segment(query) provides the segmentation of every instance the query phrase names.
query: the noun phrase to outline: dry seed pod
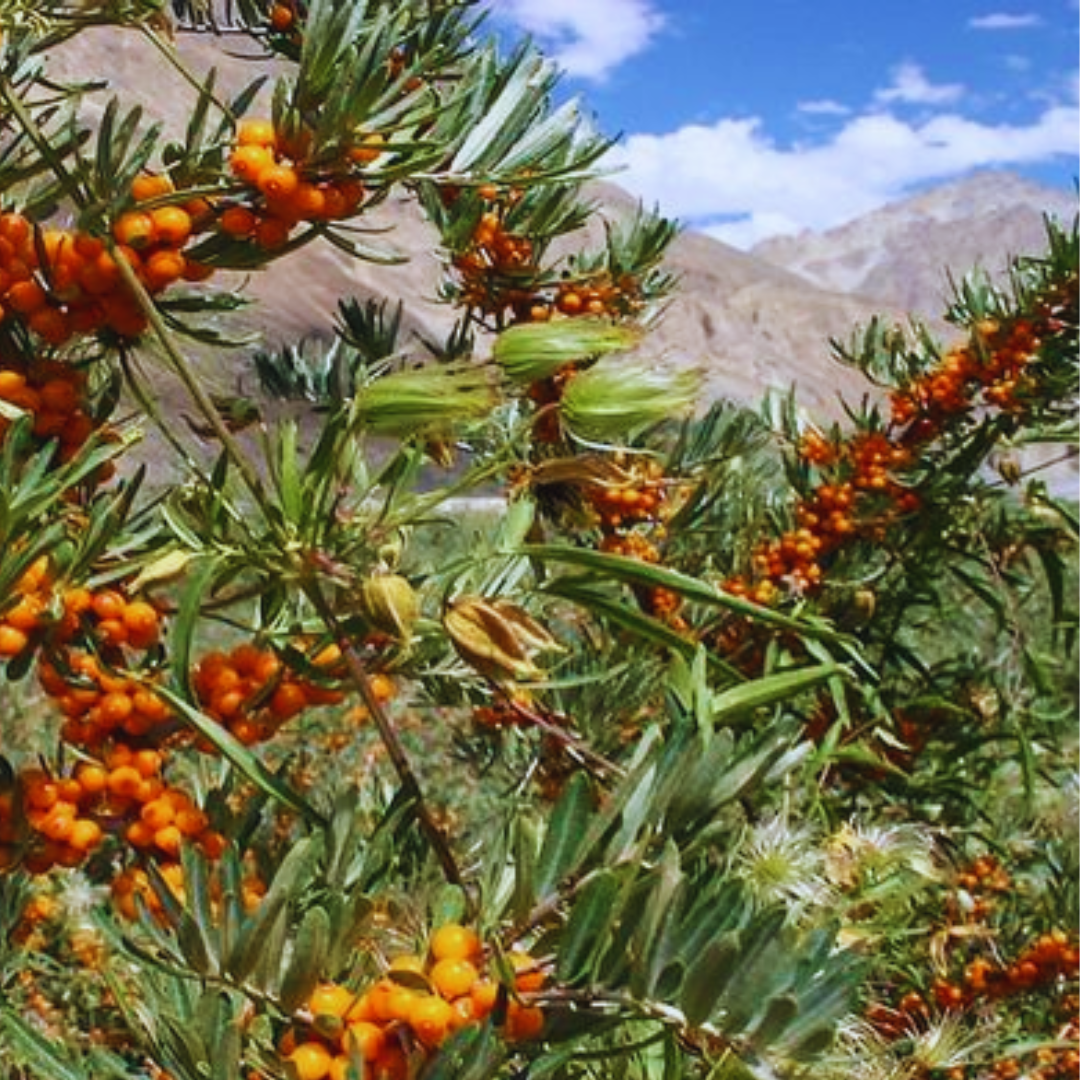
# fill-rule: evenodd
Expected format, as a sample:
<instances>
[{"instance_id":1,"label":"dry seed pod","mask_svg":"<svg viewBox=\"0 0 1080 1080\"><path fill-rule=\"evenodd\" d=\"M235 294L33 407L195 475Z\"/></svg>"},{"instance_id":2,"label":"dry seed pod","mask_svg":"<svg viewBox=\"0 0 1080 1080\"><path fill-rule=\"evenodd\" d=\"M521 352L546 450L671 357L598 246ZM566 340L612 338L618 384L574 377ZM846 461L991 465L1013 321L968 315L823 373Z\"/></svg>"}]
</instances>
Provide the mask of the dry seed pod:
<instances>
[{"instance_id":1,"label":"dry seed pod","mask_svg":"<svg viewBox=\"0 0 1080 1080\"><path fill-rule=\"evenodd\" d=\"M503 601L502 611L483 599L466 597L453 602L444 613L443 624L457 651L463 660L482 674L498 682L516 679L534 679L542 676L542 672L533 662L531 653L538 651L517 617L518 613L527 621L529 616Z\"/></svg>"},{"instance_id":2,"label":"dry seed pod","mask_svg":"<svg viewBox=\"0 0 1080 1080\"><path fill-rule=\"evenodd\" d=\"M518 640L529 654L546 651L561 651L562 647L544 626L517 605L503 599L490 600L490 605L500 617L510 624Z\"/></svg>"}]
</instances>

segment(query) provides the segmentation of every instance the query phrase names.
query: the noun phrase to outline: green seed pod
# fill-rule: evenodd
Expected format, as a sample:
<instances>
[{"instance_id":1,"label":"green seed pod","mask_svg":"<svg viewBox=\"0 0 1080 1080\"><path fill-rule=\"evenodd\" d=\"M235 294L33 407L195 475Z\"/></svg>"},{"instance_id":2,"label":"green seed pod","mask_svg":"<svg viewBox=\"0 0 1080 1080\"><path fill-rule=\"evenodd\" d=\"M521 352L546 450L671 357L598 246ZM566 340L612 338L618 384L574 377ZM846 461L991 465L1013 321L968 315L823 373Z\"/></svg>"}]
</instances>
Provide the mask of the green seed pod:
<instances>
[{"instance_id":1,"label":"green seed pod","mask_svg":"<svg viewBox=\"0 0 1080 1080\"><path fill-rule=\"evenodd\" d=\"M626 350L638 342L640 335L635 329L615 324L600 318L577 318L544 323L523 324L511 327L501 333L494 343L493 358L513 382L527 384L549 378L568 364L585 363L608 353Z\"/></svg>"},{"instance_id":2,"label":"green seed pod","mask_svg":"<svg viewBox=\"0 0 1080 1080\"><path fill-rule=\"evenodd\" d=\"M697 372L660 370L640 360L631 361L603 359L568 382L560 407L563 421L573 433L583 438L605 440L629 437L662 421L686 415L694 406L700 386Z\"/></svg>"},{"instance_id":3,"label":"green seed pod","mask_svg":"<svg viewBox=\"0 0 1080 1080\"><path fill-rule=\"evenodd\" d=\"M361 603L364 616L375 628L405 643L411 639L412 630L420 614L419 598L407 579L400 575L391 573L376 573L365 581L361 588Z\"/></svg>"},{"instance_id":4,"label":"green seed pod","mask_svg":"<svg viewBox=\"0 0 1080 1080\"><path fill-rule=\"evenodd\" d=\"M358 391L353 404L354 415L358 426L377 434L405 437L422 432L443 431L454 423L484 417L496 403L496 396L487 373L481 368L464 365L439 365L398 371L376 379Z\"/></svg>"}]
</instances>

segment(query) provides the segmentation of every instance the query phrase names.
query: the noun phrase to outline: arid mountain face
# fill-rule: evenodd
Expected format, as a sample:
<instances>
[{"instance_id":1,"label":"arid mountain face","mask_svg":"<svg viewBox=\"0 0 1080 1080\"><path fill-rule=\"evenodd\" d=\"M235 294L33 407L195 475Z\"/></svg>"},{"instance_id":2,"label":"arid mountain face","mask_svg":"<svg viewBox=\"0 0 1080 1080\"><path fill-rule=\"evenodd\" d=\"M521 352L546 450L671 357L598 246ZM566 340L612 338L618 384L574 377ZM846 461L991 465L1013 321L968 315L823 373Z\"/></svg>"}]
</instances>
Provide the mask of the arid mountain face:
<instances>
[{"instance_id":1,"label":"arid mountain face","mask_svg":"<svg viewBox=\"0 0 1080 1080\"><path fill-rule=\"evenodd\" d=\"M865 296L927 318L936 317L950 300L949 274L958 278L977 266L999 280L1012 256L1041 253L1045 240L1045 215L1069 223L1077 211L1077 200L1064 191L1042 187L1007 172L984 172L932 189L820 234L808 233L769 239L753 247L752 254L796 273L819 287Z\"/></svg>"},{"instance_id":2,"label":"arid mountain face","mask_svg":"<svg viewBox=\"0 0 1080 1080\"><path fill-rule=\"evenodd\" d=\"M833 361L829 339L849 340L855 328L877 314L902 321L909 309L933 318L941 313L947 268L960 275L976 262L998 270L1011 254L1042 250L1041 212L1068 213L1069 198L1000 173L974 177L883 209L828 233L770 240L746 254L698 233L684 232L671 248L669 264L681 283L677 294L643 347L660 363L699 368L704 374L705 400L726 397L755 404L766 389L795 386L804 410L823 418L839 414L838 395L854 401L870 390L860 376ZM248 314L231 317L229 328L257 331L269 346L329 333L339 297L403 299L410 330L437 338L452 322L451 312L437 300L440 271L436 239L412 201L394 198L361 223L377 231L371 240L398 250L408 261L390 267L354 261L327 245L314 245L246 278L236 276L229 284L257 301ZM115 92L179 133L194 97L194 89L146 38L134 32L103 30L80 35L57 59L53 69L65 78L109 77ZM243 35L213 36L179 33L177 52L199 81L216 66L222 93L227 97L268 68L264 60L236 61L235 53L257 58L258 47ZM633 199L615 185L597 184L591 193L605 215L617 216L633 208ZM247 364L215 372L222 382L235 386Z\"/></svg>"}]
</instances>

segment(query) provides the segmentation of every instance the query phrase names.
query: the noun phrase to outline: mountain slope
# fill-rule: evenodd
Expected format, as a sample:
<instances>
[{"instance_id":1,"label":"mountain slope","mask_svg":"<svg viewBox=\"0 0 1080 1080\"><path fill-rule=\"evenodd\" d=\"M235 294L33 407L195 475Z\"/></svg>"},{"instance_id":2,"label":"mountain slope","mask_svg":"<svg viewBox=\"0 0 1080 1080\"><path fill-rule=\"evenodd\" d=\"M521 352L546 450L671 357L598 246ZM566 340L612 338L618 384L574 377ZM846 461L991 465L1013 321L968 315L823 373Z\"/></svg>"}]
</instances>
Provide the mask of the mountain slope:
<instances>
[{"instance_id":1,"label":"mountain slope","mask_svg":"<svg viewBox=\"0 0 1080 1080\"><path fill-rule=\"evenodd\" d=\"M797 273L816 286L865 296L924 317L939 315L949 300L949 273L958 278L977 266L999 278L1013 256L1040 252L1045 242L1044 214L1067 222L1076 212L1076 201L1064 191L1043 187L1008 172L980 172L894 203L831 230L767 239L754 247L751 254Z\"/></svg>"}]
</instances>

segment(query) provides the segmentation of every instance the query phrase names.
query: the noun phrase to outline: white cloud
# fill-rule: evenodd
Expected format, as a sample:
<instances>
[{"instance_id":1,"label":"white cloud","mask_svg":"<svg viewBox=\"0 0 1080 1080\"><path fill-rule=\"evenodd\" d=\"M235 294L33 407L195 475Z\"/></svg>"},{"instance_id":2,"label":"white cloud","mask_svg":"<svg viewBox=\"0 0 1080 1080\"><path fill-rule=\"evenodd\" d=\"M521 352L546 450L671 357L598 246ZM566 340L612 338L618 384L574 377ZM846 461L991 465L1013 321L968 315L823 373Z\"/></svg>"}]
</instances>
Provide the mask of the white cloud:
<instances>
[{"instance_id":1,"label":"white cloud","mask_svg":"<svg viewBox=\"0 0 1080 1080\"><path fill-rule=\"evenodd\" d=\"M852 111L851 107L831 99L813 99L799 102L796 107L798 112L810 115L829 115L836 116L849 115Z\"/></svg>"},{"instance_id":2,"label":"white cloud","mask_svg":"<svg viewBox=\"0 0 1080 1080\"><path fill-rule=\"evenodd\" d=\"M1004 65L1009 71L1020 72L1026 72L1032 69L1033 64L1029 57L1019 54L1009 54L1004 59Z\"/></svg>"},{"instance_id":3,"label":"white cloud","mask_svg":"<svg viewBox=\"0 0 1080 1080\"><path fill-rule=\"evenodd\" d=\"M875 92L875 100L881 103L894 103L928 105L943 105L958 100L964 93L963 85L954 83L948 84L934 84L930 82L919 65L911 62L905 62L892 71L893 81L891 85Z\"/></svg>"},{"instance_id":4,"label":"white cloud","mask_svg":"<svg viewBox=\"0 0 1080 1080\"><path fill-rule=\"evenodd\" d=\"M612 151L610 163L626 169L613 178L643 200L735 246L746 247L769 235L832 227L893 200L917 183L948 179L980 167L1005 167L1050 160L1059 155L1077 156L1080 113L1074 96L1068 103L1051 103L1028 125L986 124L949 111L915 122L880 109L852 117L826 139L782 146L766 132L759 118L724 118L711 125L692 124L663 135L634 134Z\"/></svg>"},{"instance_id":5,"label":"white cloud","mask_svg":"<svg viewBox=\"0 0 1080 1080\"><path fill-rule=\"evenodd\" d=\"M1009 30L1031 28L1042 24L1042 19L1037 13L1017 13L995 12L982 16L973 17L967 22L970 28L980 30Z\"/></svg>"},{"instance_id":6,"label":"white cloud","mask_svg":"<svg viewBox=\"0 0 1080 1080\"><path fill-rule=\"evenodd\" d=\"M645 50L664 24L664 19L651 0L494 0L491 10L536 38L568 74L582 78L601 81L624 61Z\"/></svg>"}]
</instances>

